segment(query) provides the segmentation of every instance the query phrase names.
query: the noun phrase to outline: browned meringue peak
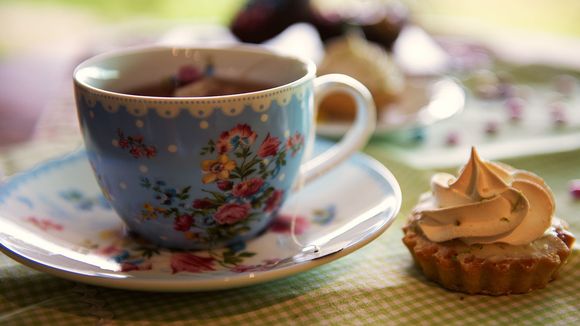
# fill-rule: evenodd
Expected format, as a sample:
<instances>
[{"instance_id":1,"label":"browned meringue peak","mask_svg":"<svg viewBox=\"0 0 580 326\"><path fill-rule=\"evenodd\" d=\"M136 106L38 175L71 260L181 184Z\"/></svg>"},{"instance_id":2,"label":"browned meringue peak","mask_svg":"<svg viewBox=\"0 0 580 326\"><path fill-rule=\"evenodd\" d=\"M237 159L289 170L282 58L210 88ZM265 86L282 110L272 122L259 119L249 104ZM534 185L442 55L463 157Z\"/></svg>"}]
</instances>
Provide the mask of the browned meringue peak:
<instances>
[{"instance_id":1,"label":"browned meringue peak","mask_svg":"<svg viewBox=\"0 0 580 326\"><path fill-rule=\"evenodd\" d=\"M431 241L439 242L454 239L460 239L468 244L501 242L516 245L527 244L542 236L551 223L554 207L554 200L549 188L540 177L527 171L519 170L502 163L486 162L480 159L475 148L472 148L470 160L462 169L458 178L446 173L435 174L431 181L432 195L416 208L421 214L420 228Z\"/></svg>"},{"instance_id":2,"label":"browned meringue peak","mask_svg":"<svg viewBox=\"0 0 580 326\"><path fill-rule=\"evenodd\" d=\"M510 181L510 176L509 172L499 171L494 172L497 168L491 168L481 160L474 147L472 147L470 160L462 169L457 179L453 176L449 174L440 173L433 176L431 183L433 194L439 207L447 207L456 203L461 204L481 200L492 197L496 194L504 191L510 187L505 183Z\"/></svg>"}]
</instances>

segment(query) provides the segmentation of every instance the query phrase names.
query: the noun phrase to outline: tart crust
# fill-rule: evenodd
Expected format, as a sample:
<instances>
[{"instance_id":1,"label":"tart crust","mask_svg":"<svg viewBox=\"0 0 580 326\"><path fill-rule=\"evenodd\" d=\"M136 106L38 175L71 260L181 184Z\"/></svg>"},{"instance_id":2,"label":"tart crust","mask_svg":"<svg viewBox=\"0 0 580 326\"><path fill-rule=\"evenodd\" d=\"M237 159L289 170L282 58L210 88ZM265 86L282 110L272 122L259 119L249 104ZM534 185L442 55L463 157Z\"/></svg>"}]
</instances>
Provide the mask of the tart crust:
<instances>
[{"instance_id":1,"label":"tart crust","mask_svg":"<svg viewBox=\"0 0 580 326\"><path fill-rule=\"evenodd\" d=\"M528 245L516 246L505 244L466 245L461 240L452 240L439 243L432 242L423 235L418 225L419 214L415 212L411 215L407 224L403 229L404 235L402 240L411 253L415 263L421 270L426 278L439 284L446 289L472 294L502 295L527 293L535 289L544 288L548 283L556 278L560 269L569 257L575 238L571 233L567 231L564 222L555 218L550 229L541 237Z\"/></svg>"}]
</instances>

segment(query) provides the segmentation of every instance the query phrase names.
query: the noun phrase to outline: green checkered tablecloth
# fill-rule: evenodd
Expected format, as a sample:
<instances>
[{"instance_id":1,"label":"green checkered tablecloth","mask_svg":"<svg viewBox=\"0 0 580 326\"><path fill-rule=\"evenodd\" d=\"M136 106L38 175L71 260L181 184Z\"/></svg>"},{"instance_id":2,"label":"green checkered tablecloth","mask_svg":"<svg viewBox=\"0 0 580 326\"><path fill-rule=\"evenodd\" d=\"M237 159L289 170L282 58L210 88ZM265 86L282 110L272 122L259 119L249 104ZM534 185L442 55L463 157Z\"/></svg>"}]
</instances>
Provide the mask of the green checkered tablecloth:
<instances>
[{"instance_id":1,"label":"green checkered tablecloth","mask_svg":"<svg viewBox=\"0 0 580 326\"><path fill-rule=\"evenodd\" d=\"M496 297L463 294L446 291L425 279L412 264L411 257L401 242L401 225L420 193L427 189L431 170L417 170L395 160L379 146L371 144L366 151L387 165L399 180L403 191L404 201L401 213L396 223L374 242L352 254L329 264L289 278L251 287L223 291L179 294L145 293L109 289L79 284L34 271L0 255L0 325L114 325L185 324L222 325L243 324L262 325L285 324L335 324L339 325L376 324L384 325L397 324L476 325L515 324L569 325L580 322L580 258L576 249L569 262L561 272L560 278L544 289L527 294ZM545 178L556 194L558 215L566 218L575 234L580 235L580 201L574 201L568 193L568 180L580 176L580 150L570 152L513 159L506 162L515 166L533 171ZM2 151L0 162L8 173L26 168L39 158L57 155L56 150L65 151L65 146L57 147L36 143L11 151ZM74 147L75 142L70 141L69 146Z\"/></svg>"}]
</instances>

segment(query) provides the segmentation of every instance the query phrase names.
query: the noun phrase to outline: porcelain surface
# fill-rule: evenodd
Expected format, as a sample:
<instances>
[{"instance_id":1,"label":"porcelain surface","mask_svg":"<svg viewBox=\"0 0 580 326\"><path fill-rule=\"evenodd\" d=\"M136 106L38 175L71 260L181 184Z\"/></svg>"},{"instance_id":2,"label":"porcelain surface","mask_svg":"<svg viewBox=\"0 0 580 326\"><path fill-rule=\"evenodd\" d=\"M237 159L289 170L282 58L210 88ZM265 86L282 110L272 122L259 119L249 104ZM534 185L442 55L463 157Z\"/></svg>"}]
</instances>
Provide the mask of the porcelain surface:
<instances>
[{"instance_id":1,"label":"porcelain surface","mask_svg":"<svg viewBox=\"0 0 580 326\"><path fill-rule=\"evenodd\" d=\"M401 206L401 193L397 181L384 166L362 154L357 154L335 169L292 194L268 229L256 238L245 242L239 242L222 249L193 251L163 249L146 241L125 233L123 224L104 198L93 176L86 152L80 151L41 165L34 169L11 178L0 189L0 250L14 259L28 266L63 278L95 285L136 290L175 292L213 290L251 285L289 276L338 259L362 247L383 233L393 221ZM329 146L317 142L315 152ZM296 238L300 245L293 240L292 229Z\"/></svg>"},{"instance_id":2,"label":"porcelain surface","mask_svg":"<svg viewBox=\"0 0 580 326\"><path fill-rule=\"evenodd\" d=\"M298 174L312 124L314 67L309 63L248 47L226 48L221 49L152 47L115 52L94 57L79 65L75 72L75 90L79 120L89 161L107 201L131 229L149 241L168 247L186 249L218 248L252 238L268 225L286 198ZM139 85L155 85L172 89L196 86L201 89L219 88L215 79L259 82L269 87L254 92L215 96L169 97L133 96L130 90ZM284 66L284 73L273 74L271 67Z\"/></svg>"}]
</instances>

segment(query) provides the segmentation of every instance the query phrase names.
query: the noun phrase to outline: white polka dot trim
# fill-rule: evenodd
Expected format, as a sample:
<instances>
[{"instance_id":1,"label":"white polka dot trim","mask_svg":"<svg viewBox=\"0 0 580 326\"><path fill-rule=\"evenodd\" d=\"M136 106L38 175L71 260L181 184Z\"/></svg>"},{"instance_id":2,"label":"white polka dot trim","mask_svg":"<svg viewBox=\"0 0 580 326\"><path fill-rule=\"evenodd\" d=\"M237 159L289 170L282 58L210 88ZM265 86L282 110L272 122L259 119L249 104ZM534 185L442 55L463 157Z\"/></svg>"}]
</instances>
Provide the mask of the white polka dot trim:
<instances>
[{"instance_id":1,"label":"white polka dot trim","mask_svg":"<svg viewBox=\"0 0 580 326\"><path fill-rule=\"evenodd\" d=\"M221 110L225 115L234 116L241 114L247 107L256 112L267 112L275 102L284 107L295 97L300 101L307 101L311 94L311 82L306 81L300 85L284 87L279 89L251 94L242 94L224 97L210 98L165 98L157 100L150 100L137 97L109 95L102 94L89 89L82 89L78 91L81 99L89 109L94 109L99 101L105 110L110 113L117 113L123 106L132 116L141 117L154 110L159 116L166 118L176 118L184 111L188 111L190 115L200 119L205 119L217 110Z\"/></svg>"}]
</instances>

